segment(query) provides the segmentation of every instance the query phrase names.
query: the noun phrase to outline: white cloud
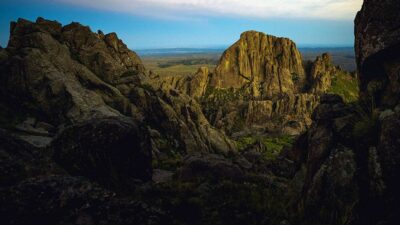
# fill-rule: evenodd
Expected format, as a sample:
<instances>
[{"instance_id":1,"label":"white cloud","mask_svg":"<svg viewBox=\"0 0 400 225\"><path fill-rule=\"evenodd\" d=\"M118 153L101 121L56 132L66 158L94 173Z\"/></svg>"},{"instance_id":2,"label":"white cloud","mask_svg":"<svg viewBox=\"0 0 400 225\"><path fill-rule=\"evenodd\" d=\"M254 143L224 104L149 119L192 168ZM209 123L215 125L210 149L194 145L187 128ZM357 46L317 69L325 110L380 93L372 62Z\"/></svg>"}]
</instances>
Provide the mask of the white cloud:
<instances>
[{"instance_id":1,"label":"white cloud","mask_svg":"<svg viewBox=\"0 0 400 225\"><path fill-rule=\"evenodd\" d=\"M357 11L361 8L362 0L51 0L54 2L60 2L99 9L130 13L155 17L180 18L185 18L192 17L197 18L203 16L226 16L256 18L271 18L275 17L292 18L309 18L332 19L353 19Z\"/></svg>"}]
</instances>

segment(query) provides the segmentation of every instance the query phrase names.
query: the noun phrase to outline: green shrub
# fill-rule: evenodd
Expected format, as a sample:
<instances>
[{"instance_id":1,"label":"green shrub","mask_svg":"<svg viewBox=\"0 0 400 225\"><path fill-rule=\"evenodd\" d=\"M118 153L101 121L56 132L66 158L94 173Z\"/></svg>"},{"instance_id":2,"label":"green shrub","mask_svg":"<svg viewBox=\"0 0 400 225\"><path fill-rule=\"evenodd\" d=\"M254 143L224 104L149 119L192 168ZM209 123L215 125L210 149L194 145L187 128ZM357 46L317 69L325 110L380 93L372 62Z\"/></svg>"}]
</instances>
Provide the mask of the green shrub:
<instances>
[{"instance_id":1,"label":"green shrub","mask_svg":"<svg viewBox=\"0 0 400 225\"><path fill-rule=\"evenodd\" d=\"M270 160L275 159L283 149L284 147L288 147L292 146L295 140L296 139L292 136L286 135L281 135L283 136L271 137L257 137L251 136L243 137L237 140L236 143L237 147L239 151L242 151L249 147L253 145L258 141L261 141L264 146L266 146L266 148L265 152L262 152L265 159Z\"/></svg>"},{"instance_id":2,"label":"green shrub","mask_svg":"<svg viewBox=\"0 0 400 225\"><path fill-rule=\"evenodd\" d=\"M373 98L367 98L359 102L355 105L358 117L358 120L354 122L353 129L353 135L355 140L372 144L374 142L375 142L378 134L379 126L379 115L375 108L375 104L374 103Z\"/></svg>"},{"instance_id":3,"label":"green shrub","mask_svg":"<svg viewBox=\"0 0 400 225\"><path fill-rule=\"evenodd\" d=\"M340 71L332 78L332 84L330 88L329 88L327 92L330 93L340 95L344 100L344 101L348 103L357 101L359 97L359 86L358 81L355 77L350 75L349 73Z\"/></svg>"}]
</instances>

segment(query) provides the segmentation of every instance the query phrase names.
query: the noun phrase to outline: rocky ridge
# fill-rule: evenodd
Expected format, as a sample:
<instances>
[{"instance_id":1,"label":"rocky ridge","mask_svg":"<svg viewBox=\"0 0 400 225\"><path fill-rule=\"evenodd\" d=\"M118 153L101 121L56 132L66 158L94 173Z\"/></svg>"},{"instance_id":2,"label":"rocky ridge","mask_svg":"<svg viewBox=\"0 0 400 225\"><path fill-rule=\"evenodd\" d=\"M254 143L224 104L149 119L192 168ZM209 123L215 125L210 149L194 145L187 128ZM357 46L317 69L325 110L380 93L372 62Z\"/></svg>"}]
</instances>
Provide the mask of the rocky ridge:
<instances>
[{"instance_id":1,"label":"rocky ridge","mask_svg":"<svg viewBox=\"0 0 400 225\"><path fill-rule=\"evenodd\" d=\"M159 77L155 78L157 85L172 87L198 99L208 120L216 127L224 130L231 135L236 132L244 130L261 130L261 132L297 135L306 130L311 124L311 115L314 109L319 103L319 95L328 92L333 84L332 80L340 73L344 73L346 77L353 78L331 63L331 58L329 54L324 54L308 64L304 66L302 58L294 42L286 38L280 38L254 31L247 31L242 34L239 40L227 49L223 54L215 70L210 72L202 67L195 75L176 77Z\"/></svg>"},{"instance_id":2,"label":"rocky ridge","mask_svg":"<svg viewBox=\"0 0 400 225\"><path fill-rule=\"evenodd\" d=\"M180 152L201 151L220 151L227 152L235 148L224 135L209 125L197 103L184 94L169 90L158 91L146 85L144 81L149 78L144 73L144 67L137 55L126 47L124 43L113 33L104 35L101 31L94 33L87 27L74 23L64 26L56 22L39 18L35 23L21 19L16 23L11 23L11 33L8 47L2 50L0 67L1 75L0 79L2 102L7 105L13 105L13 102L20 102L18 110L22 112L28 112L39 121L47 123L55 127L62 127L86 121L95 118L128 116L133 118L137 124L146 124L151 131L146 131L153 134L153 147L155 152L163 152L159 149L173 149ZM172 134L167 137L165 130L175 130Z\"/></svg>"},{"instance_id":3,"label":"rocky ridge","mask_svg":"<svg viewBox=\"0 0 400 225\"><path fill-rule=\"evenodd\" d=\"M1 133L0 160L4 173L0 177L0 215L6 219L5 224L65 224L69 223L84 224L102 223L123 224L168 224L169 218L157 208L148 206L131 194L148 183L152 183L153 165L171 156L195 153L211 153L228 154L236 149L234 143L222 133L209 124L197 102L187 95L170 88L155 89L144 82L148 78L139 57L133 52L114 34L93 33L88 27L75 23L63 26L57 22L38 18L36 22L21 19L11 23L10 40L7 48L0 49L0 81ZM36 210L32 211L31 202L35 202ZM120 213L128 213L128 217L119 217ZM45 193L37 201L33 201L41 193Z\"/></svg>"}]
</instances>

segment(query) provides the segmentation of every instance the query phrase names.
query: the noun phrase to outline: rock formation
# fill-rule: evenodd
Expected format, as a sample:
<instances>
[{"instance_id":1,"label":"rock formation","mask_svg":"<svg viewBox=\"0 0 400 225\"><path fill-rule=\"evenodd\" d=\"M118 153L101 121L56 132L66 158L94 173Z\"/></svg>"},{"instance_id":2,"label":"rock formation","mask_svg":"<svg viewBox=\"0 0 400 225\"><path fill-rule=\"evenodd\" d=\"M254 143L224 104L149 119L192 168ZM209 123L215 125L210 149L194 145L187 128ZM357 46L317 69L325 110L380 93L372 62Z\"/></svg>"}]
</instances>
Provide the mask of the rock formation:
<instances>
[{"instance_id":1,"label":"rock formation","mask_svg":"<svg viewBox=\"0 0 400 225\"><path fill-rule=\"evenodd\" d=\"M379 1L367 0L356 21L357 57L360 75L362 97L358 103L346 104L338 95L324 94L332 83L329 79L338 69L331 65L328 55L324 55L304 69L294 44L287 39L280 39L254 32L246 32L232 48L227 50L216 70L211 73L202 67L196 75L178 78L152 79L145 74L140 59L123 44L114 34L92 33L90 29L76 23L65 26L39 18L36 22L21 20L12 24L9 47L0 50L0 107L9 110L0 123L0 164L0 216L4 224L260 224L322 224L326 225L347 224L397 224L399 220L400 202L398 175L400 171L399 139L400 111L397 78L400 58L395 39L400 25L396 15L400 5L394 0ZM257 140L239 152L229 138L209 124L209 119L215 125L230 131L241 132L249 124L296 135L308 128L296 141L293 147L284 149L278 158L270 159L266 156L269 145ZM27 142L35 133L54 140L48 145L33 145ZM154 164L161 175L155 184L151 181ZM390 13L383 17L380 10ZM387 18L393 18L392 23L386 23ZM171 171L162 171L172 165Z\"/></svg>"},{"instance_id":2,"label":"rock formation","mask_svg":"<svg viewBox=\"0 0 400 225\"><path fill-rule=\"evenodd\" d=\"M200 98L204 96L209 83L210 75L209 69L206 67L200 67L196 73L192 75L186 76L178 76L174 75L170 76L165 76L161 78L158 76L149 82L154 86L164 88L171 88L179 90L196 99Z\"/></svg>"},{"instance_id":3,"label":"rock formation","mask_svg":"<svg viewBox=\"0 0 400 225\"><path fill-rule=\"evenodd\" d=\"M249 31L241 34L241 38L224 52L210 82L210 86L216 88L229 88L240 89L244 87L248 88L251 95L257 98L271 98L281 94L290 94L297 93L305 79L305 75L301 56L295 45L291 40L284 38L279 38L254 31Z\"/></svg>"},{"instance_id":4,"label":"rock formation","mask_svg":"<svg viewBox=\"0 0 400 225\"><path fill-rule=\"evenodd\" d=\"M57 127L83 122L95 118L128 116L134 118L136 124L146 124L153 134L158 133L153 138L153 148L154 152L160 152L160 148L182 152L199 151L211 152L218 151L228 152L234 149L233 144L221 133L208 124L197 103L184 94L175 92L165 88L160 92L145 84L147 77L143 72L144 68L138 56L130 50L126 46L114 33L104 35L102 32L94 33L87 27L74 23L64 26L56 22L39 18L36 22L19 19L17 23L12 23L9 45L1 51L0 71L1 101L8 105L18 102L19 111L28 113L39 120ZM196 89L198 83L204 81L193 79L192 84L188 86L188 90L195 95L199 93ZM171 135L163 130L174 131Z\"/></svg>"},{"instance_id":5,"label":"rock formation","mask_svg":"<svg viewBox=\"0 0 400 225\"><path fill-rule=\"evenodd\" d=\"M398 99L400 88L398 78L398 49L400 30L398 26L400 19L396 12L400 9L400 5L397 1L386 0L379 3L372 0L365 1L362 9L357 15L355 22L355 28L356 38L355 45L358 71L360 75L361 87L361 91L363 95L373 95L377 104L384 104L389 106L393 106L399 103Z\"/></svg>"},{"instance_id":6,"label":"rock formation","mask_svg":"<svg viewBox=\"0 0 400 225\"><path fill-rule=\"evenodd\" d=\"M196 74L189 76L176 76L158 77L152 80L153 85L177 89L195 98L201 103L203 111L210 123L231 135L244 130L261 130L268 133L277 133L293 135L298 135L311 125L311 114L319 102L319 95L329 91L332 85L332 80L342 71L331 63L331 58L329 54L324 54L306 66L303 66L302 58L294 42L286 38L280 38L253 31L243 33L238 41L227 49L223 54L215 70L210 72L205 68L200 68ZM350 75L346 74L349 78L353 79Z\"/></svg>"},{"instance_id":7,"label":"rock formation","mask_svg":"<svg viewBox=\"0 0 400 225\"><path fill-rule=\"evenodd\" d=\"M339 97L327 96L321 98L321 103L316 109L313 115L314 122L311 127L298 141L294 148L284 154L289 159L296 163L297 172L293 173L292 187L288 193L293 204L290 208L294 224L397 224L399 220L400 204L399 185L398 178L400 171L399 163L400 157L398 150L400 135L395 127L399 127L400 115L400 107L398 100L399 85L398 80L400 55L398 50L400 21L398 14L400 7L399 1L380 1L366 0L355 21L356 52L361 89L361 99L357 104L345 105Z\"/></svg>"},{"instance_id":8,"label":"rock formation","mask_svg":"<svg viewBox=\"0 0 400 225\"><path fill-rule=\"evenodd\" d=\"M129 189L129 185L136 180L143 181L149 181L152 177L152 170L151 163L152 161L150 137L143 127L139 127L134 121L128 118L119 117L109 118L91 120L68 127L56 137L52 144L53 157L56 162L72 175L78 175L87 177L104 185L109 188L120 188Z\"/></svg>"},{"instance_id":9,"label":"rock formation","mask_svg":"<svg viewBox=\"0 0 400 225\"><path fill-rule=\"evenodd\" d=\"M331 63L331 57L330 55L325 53L321 56L318 56L316 60L312 63L310 72L309 76L310 88L312 93L321 94L327 92L328 90L331 86L332 78L334 76L338 69L334 66Z\"/></svg>"},{"instance_id":10,"label":"rock formation","mask_svg":"<svg viewBox=\"0 0 400 225\"><path fill-rule=\"evenodd\" d=\"M114 34L93 33L89 28L76 23L63 26L57 22L38 18L36 23L21 19L11 25L10 41L6 49L0 49L0 106L1 110L0 127L0 160L3 173L0 177L0 215L7 224L169 224L169 218L156 207L151 207L143 203L134 192L152 182L153 163L192 153L209 153L230 154L236 150L234 143L221 132L211 126L202 112L200 105L191 97L168 87L155 88L150 86L140 59ZM202 69L186 88L192 96L201 95L204 90L196 89L206 82L207 70Z\"/></svg>"}]
</instances>

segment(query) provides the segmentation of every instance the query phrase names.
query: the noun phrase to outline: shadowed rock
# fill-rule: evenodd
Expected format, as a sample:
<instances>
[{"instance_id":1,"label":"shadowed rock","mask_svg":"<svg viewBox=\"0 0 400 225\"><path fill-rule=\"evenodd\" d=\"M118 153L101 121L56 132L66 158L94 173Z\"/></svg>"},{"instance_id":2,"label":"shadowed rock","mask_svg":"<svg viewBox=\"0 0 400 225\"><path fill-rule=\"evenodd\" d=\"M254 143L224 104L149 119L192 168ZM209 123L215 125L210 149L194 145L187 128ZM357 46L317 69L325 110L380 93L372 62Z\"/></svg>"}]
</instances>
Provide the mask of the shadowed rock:
<instances>
[{"instance_id":1,"label":"shadowed rock","mask_svg":"<svg viewBox=\"0 0 400 225\"><path fill-rule=\"evenodd\" d=\"M78 124L65 128L55 139L52 144L52 148L54 152L53 156L56 162L64 168L71 174L77 176L85 176L108 187L120 189L128 189L138 181L150 181L152 176L150 138L145 129L141 128L130 119L121 117L115 117L113 118L97 119Z\"/></svg>"},{"instance_id":2,"label":"shadowed rock","mask_svg":"<svg viewBox=\"0 0 400 225\"><path fill-rule=\"evenodd\" d=\"M29 179L19 184L9 188L0 190L0 213L2 220L2 224L8 225L27 224L25 225L44 224L54 224L52 225L73 224L89 225L96 224L118 224L123 225L128 224L161 225L170 224L169 218L162 212L142 202L116 197L115 193L103 189L96 185L81 178L62 176L52 176L45 178L39 178Z\"/></svg>"}]
</instances>

